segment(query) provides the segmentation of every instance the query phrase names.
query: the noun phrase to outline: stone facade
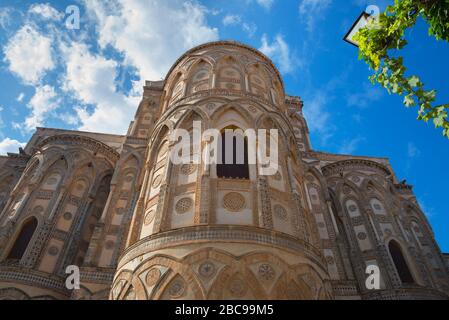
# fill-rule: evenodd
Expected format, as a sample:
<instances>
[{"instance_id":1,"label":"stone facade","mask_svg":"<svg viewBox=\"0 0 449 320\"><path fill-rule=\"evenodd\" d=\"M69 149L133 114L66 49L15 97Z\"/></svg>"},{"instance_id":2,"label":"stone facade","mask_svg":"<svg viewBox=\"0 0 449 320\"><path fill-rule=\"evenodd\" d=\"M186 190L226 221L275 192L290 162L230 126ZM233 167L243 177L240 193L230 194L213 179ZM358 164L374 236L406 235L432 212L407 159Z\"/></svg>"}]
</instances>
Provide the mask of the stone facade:
<instances>
[{"instance_id":1,"label":"stone facade","mask_svg":"<svg viewBox=\"0 0 449 320\"><path fill-rule=\"evenodd\" d=\"M428 223L409 185L399 183L387 159L322 153L312 150L301 98L285 95L282 79L273 63L257 50L235 42L215 42L196 47L185 54L175 63L164 81L147 82L140 105L126 135L121 136L84 132L39 128L23 151L0 158L0 299L237 299L449 299L448 256L441 253ZM279 130L279 170L275 176L260 176L256 166L249 165L249 179L219 178L215 165L173 164L168 155L174 146L167 137L177 128L191 130L193 121L201 121L203 130L229 127ZM70 264L80 266L81 289L72 291L65 289L66 269ZM381 289L366 290L367 265L377 265L381 272ZM30 237L25 250L17 257L17 249L28 231ZM207 141L198 146L201 152L210 147Z\"/></svg>"}]
</instances>

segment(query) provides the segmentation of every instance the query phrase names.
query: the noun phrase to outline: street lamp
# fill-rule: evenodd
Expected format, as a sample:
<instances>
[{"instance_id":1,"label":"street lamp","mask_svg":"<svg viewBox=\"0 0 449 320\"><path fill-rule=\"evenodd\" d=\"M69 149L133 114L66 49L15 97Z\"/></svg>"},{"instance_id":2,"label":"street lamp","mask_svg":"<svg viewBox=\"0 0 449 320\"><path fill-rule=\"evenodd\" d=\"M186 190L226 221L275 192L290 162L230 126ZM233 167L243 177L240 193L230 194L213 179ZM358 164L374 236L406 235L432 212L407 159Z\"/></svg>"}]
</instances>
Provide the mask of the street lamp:
<instances>
[{"instance_id":1,"label":"street lamp","mask_svg":"<svg viewBox=\"0 0 449 320\"><path fill-rule=\"evenodd\" d=\"M354 40L354 36L356 35L358 31L364 27L369 23L371 16L371 15L365 12L362 12L361 14L354 23L351 28L344 37L343 39L347 42L357 47L358 47L358 43Z\"/></svg>"}]
</instances>

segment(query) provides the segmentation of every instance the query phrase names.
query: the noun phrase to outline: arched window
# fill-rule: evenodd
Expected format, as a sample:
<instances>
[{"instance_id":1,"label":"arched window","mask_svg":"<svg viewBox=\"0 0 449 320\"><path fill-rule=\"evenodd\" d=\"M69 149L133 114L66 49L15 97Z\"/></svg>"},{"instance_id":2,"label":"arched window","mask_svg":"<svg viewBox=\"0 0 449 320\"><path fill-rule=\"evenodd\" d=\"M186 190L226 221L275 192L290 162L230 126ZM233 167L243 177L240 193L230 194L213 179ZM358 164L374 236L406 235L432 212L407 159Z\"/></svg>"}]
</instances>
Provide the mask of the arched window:
<instances>
[{"instance_id":1,"label":"arched window","mask_svg":"<svg viewBox=\"0 0 449 320\"><path fill-rule=\"evenodd\" d=\"M11 250L10 251L7 259L12 260L21 260L28 246L37 227L38 223L37 219L34 217L31 218L24 223L20 232Z\"/></svg>"},{"instance_id":2,"label":"arched window","mask_svg":"<svg viewBox=\"0 0 449 320\"><path fill-rule=\"evenodd\" d=\"M403 283L414 283L414 280L401 249L398 243L392 240L389 244L389 250L397 271L402 282Z\"/></svg>"},{"instance_id":3,"label":"arched window","mask_svg":"<svg viewBox=\"0 0 449 320\"><path fill-rule=\"evenodd\" d=\"M236 127L229 127L224 129L221 137L221 141L217 159L221 159L221 163L217 163L217 177L222 178L249 179L248 150L248 143L246 138L237 133L233 134L225 131L229 130L236 130ZM233 139L227 143L227 139ZM227 144L229 148L225 148ZM241 156L243 151L243 157Z\"/></svg>"}]
</instances>

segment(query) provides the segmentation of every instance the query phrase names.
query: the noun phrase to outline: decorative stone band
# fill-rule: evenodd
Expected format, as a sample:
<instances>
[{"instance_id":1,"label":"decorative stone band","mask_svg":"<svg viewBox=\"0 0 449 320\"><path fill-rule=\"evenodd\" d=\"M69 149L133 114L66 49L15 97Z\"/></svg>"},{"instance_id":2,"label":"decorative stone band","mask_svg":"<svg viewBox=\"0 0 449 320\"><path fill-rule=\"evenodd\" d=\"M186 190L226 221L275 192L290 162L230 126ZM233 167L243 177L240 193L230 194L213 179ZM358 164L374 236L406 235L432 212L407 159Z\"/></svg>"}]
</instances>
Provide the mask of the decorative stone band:
<instances>
[{"instance_id":1,"label":"decorative stone band","mask_svg":"<svg viewBox=\"0 0 449 320\"><path fill-rule=\"evenodd\" d=\"M337 297L350 297L359 296L357 281L332 281L332 286L334 294Z\"/></svg>"},{"instance_id":2,"label":"decorative stone band","mask_svg":"<svg viewBox=\"0 0 449 320\"><path fill-rule=\"evenodd\" d=\"M237 48L244 49L259 57L264 61L268 62L275 73L283 88L284 86L283 80L279 72L274 64L271 59L258 50L257 50L242 43L235 41L217 41L215 42L211 42L200 45L191 49L185 53L180 57L178 59L173 65L167 74L166 79L169 79L171 75L179 64L185 59L192 55L193 55L197 52L210 48L215 47L219 48L225 46L223 47L229 48L231 45Z\"/></svg>"},{"instance_id":3,"label":"decorative stone band","mask_svg":"<svg viewBox=\"0 0 449 320\"><path fill-rule=\"evenodd\" d=\"M126 140L125 144L131 144L145 146L147 145L148 141L147 139L132 137L127 137Z\"/></svg>"},{"instance_id":4,"label":"decorative stone band","mask_svg":"<svg viewBox=\"0 0 449 320\"><path fill-rule=\"evenodd\" d=\"M66 288L65 283L65 279L60 277L38 272L30 269L16 268L6 268L2 267L0 270L0 282L15 283L19 283L33 287L38 287L46 289L53 290L68 297L70 296L70 292Z\"/></svg>"},{"instance_id":5,"label":"decorative stone band","mask_svg":"<svg viewBox=\"0 0 449 320\"><path fill-rule=\"evenodd\" d=\"M393 175L388 168L381 164L373 161L362 159L351 159L349 160L339 161L325 166L321 169L325 177L330 176L334 174L338 174L341 170L356 169L362 169L368 167L374 169L379 172L386 176Z\"/></svg>"},{"instance_id":6,"label":"decorative stone band","mask_svg":"<svg viewBox=\"0 0 449 320\"><path fill-rule=\"evenodd\" d=\"M191 102L199 99L203 99L211 97L232 97L249 98L251 102L251 100L259 102L263 104L271 106L275 110L279 107L275 105L270 101L265 99L261 96L249 92L236 90L220 89L210 89L208 90L204 90L191 94L187 96L183 96L182 98L177 100L173 103L171 103L169 109L173 109L178 106L187 104Z\"/></svg>"},{"instance_id":7,"label":"decorative stone band","mask_svg":"<svg viewBox=\"0 0 449 320\"><path fill-rule=\"evenodd\" d=\"M363 300L449 300L449 296L440 291L435 289L423 288L415 288L410 287L406 288L376 291L370 292L362 295Z\"/></svg>"},{"instance_id":8,"label":"decorative stone band","mask_svg":"<svg viewBox=\"0 0 449 320\"><path fill-rule=\"evenodd\" d=\"M109 159L114 162L119 159L119 155L114 149L103 143L97 140L87 137L76 135L54 135L42 141L35 149L37 150L41 149L47 145L53 144L74 145L79 145L84 146L90 150L94 150L105 155Z\"/></svg>"},{"instance_id":9,"label":"decorative stone band","mask_svg":"<svg viewBox=\"0 0 449 320\"><path fill-rule=\"evenodd\" d=\"M84 282L103 284L112 284L113 278L116 271L115 269L102 269L98 270L94 268L90 269L82 268L80 274L81 281Z\"/></svg>"},{"instance_id":10,"label":"decorative stone band","mask_svg":"<svg viewBox=\"0 0 449 320\"><path fill-rule=\"evenodd\" d=\"M294 253L299 253L313 262L320 266L325 266L326 264L320 250L309 243L286 234L275 231L255 227L241 226L224 226L198 226L183 228L153 235L143 239L127 248L119 259L119 269L128 262L146 253L170 247L183 245L194 242L197 243L210 243L211 241L231 243L249 243L272 246L288 250Z\"/></svg>"}]
</instances>

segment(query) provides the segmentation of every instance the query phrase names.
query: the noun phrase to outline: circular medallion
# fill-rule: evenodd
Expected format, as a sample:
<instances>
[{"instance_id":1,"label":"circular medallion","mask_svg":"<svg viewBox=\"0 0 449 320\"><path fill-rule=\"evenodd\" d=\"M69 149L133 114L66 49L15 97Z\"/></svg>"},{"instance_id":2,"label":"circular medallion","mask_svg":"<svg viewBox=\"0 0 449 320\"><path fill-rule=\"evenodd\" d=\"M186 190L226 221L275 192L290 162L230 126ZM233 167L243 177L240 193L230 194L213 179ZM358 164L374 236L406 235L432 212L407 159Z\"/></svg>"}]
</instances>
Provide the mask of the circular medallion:
<instances>
[{"instance_id":1,"label":"circular medallion","mask_svg":"<svg viewBox=\"0 0 449 320\"><path fill-rule=\"evenodd\" d=\"M77 184L76 186L76 190L79 191L83 191L84 190L84 186L81 184Z\"/></svg>"},{"instance_id":2,"label":"circular medallion","mask_svg":"<svg viewBox=\"0 0 449 320\"><path fill-rule=\"evenodd\" d=\"M367 238L367 234L363 232L361 232L357 234L357 237L358 239L363 241L364 240Z\"/></svg>"},{"instance_id":3,"label":"circular medallion","mask_svg":"<svg viewBox=\"0 0 449 320\"><path fill-rule=\"evenodd\" d=\"M234 296L239 298L244 296L245 295L247 291L247 287L245 283L241 280L237 278L234 279L229 282L229 290Z\"/></svg>"},{"instance_id":4,"label":"circular medallion","mask_svg":"<svg viewBox=\"0 0 449 320\"><path fill-rule=\"evenodd\" d=\"M349 207L349 211L354 212L358 211L357 210L357 206L353 205L350 205Z\"/></svg>"},{"instance_id":5,"label":"circular medallion","mask_svg":"<svg viewBox=\"0 0 449 320\"><path fill-rule=\"evenodd\" d=\"M178 298L182 296L184 294L185 290L185 286L184 281L180 279L176 279L170 286L169 290L168 291L169 295L173 298Z\"/></svg>"},{"instance_id":6,"label":"circular medallion","mask_svg":"<svg viewBox=\"0 0 449 320\"><path fill-rule=\"evenodd\" d=\"M274 279L275 275L275 272L273 268L268 264L261 264L259 267L258 271L259 277L266 281L270 281Z\"/></svg>"},{"instance_id":7,"label":"circular medallion","mask_svg":"<svg viewBox=\"0 0 449 320\"><path fill-rule=\"evenodd\" d=\"M146 284L150 287L154 286L157 283L161 276L161 273L159 269L157 268L151 268L153 269L149 270L146 276L145 281L146 279Z\"/></svg>"},{"instance_id":8,"label":"circular medallion","mask_svg":"<svg viewBox=\"0 0 449 320\"><path fill-rule=\"evenodd\" d=\"M202 277L206 278L210 278L213 277L216 271L215 265L212 262L208 261L203 263L199 266L199 273Z\"/></svg>"},{"instance_id":9,"label":"circular medallion","mask_svg":"<svg viewBox=\"0 0 449 320\"><path fill-rule=\"evenodd\" d=\"M187 176L192 174L196 171L197 167L195 164L185 164L183 165L182 165L180 170L182 174Z\"/></svg>"},{"instance_id":10,"label":"circular medallion","mask_svg":"<svg viewBox=\"0 0 449 320\"><path fill-rule=\"evenodd\" d=\"M48 254L52 256L56 256L59 252L59 249L55 246L51 246L48 250Z\"/></svg>"},{"instance_id":11,"label":"circular medallion","mask_svg":"<svg viewBox=\"0 0 449 320\"><path fill-rule=\"evenodd\" d=\"M382 209L381 205L377 204L374 204L373 207L375 210L379 211L383 210Z\"/></svg>"},{"instance_id":12,"label":"circular medallion","mask_svg":"<svg viewBox=\"0 0 449 320\"><path fill-rule=\"evenodd\" d=\"M256 113L258 109L254 106L252 105L250 105L248 109L251 113Z\"/></svg>"},{"instance_id":13,"label":"circular medallion","mask_svg":"<svg viewBox=\"0 0 449 320\"><path fill-rule=\"evenodd\" d=\"M175 208L176 212L179 214L183 214L187 212L192 208L193 204L193 200L190 198L183 198L177 202Z\"/></svg>"},{"instance_id":14,"label":"circular medallion","mask_svg":"<svg viewBox=\"0 0 449 320\"><path fill-rule=\"evenodd\" d=\"M244 196L239 193L235 192L231 192L231 193L226 194L223 199L223 207L232 212L239 212L243 210L245 206L246 202Z\"/></svg>"},{"instance_id":15,"label":"circular medallion","mask_svg":"<svg viewBox=\"0 0 449 320\"><path fill-rule=\"evenodd\" d=\"M155 215L155 210L154 209L150 210L150 211L146 213L144 220L144 225L147 226L151 224L154 219Z\"/></svg>"},{"instance_id":16,"label":"circular medallion","mask_svg":"<svg viewBox=\"0 0 449 320\"><path fill-rule=\"evenodd\" d=\"M274 208L274 212L275 216L282 220L286 221L288 217L288 214L285 208L280 205L275 205Z\"/></svg>"},{"instance_id":17,"label":"circular medallion","mask_svg":"<svg viewBox=\"0 0 449 320\"><path fill-rule=\"evenodd\" d=\"M65 212L63 216L64 220L69 221L73 218L73 216L71 212Z\"/></svg>"}]
</instances>

